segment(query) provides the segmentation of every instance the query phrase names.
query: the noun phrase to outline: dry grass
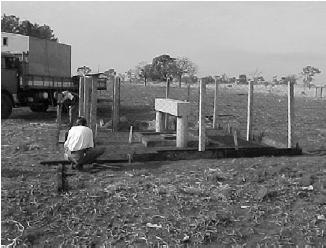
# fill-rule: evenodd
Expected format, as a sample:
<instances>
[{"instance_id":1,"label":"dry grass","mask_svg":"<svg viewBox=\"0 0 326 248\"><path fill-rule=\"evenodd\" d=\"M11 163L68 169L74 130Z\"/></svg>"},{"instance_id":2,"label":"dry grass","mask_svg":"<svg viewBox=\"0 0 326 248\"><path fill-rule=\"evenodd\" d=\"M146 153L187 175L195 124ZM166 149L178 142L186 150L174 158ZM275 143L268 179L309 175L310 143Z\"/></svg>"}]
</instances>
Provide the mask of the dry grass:
<instances>
[{"instance_id":1,"label":"dry grass","mask_svg":"<svg viewBox=\"0 0 326 248\"><path fill-rule=\"evenodd\" d=\"M114 170L103 170L97 173L69 171L72 175L68 178L69 192L62 194L56 193L56 167L40 166L39 161L44 160L61 159L62 148L56 146L55 113L51 112L42 116L29 113L27 109L16 110L11 119L2 122L1 185L2 208L1 215L2 227L1 244L16 246L35 246L40 245L70 247L74 245L130 247L247 247L270 247L274 245L281 245L288 247L296 245L322 247L326 242L325 232L326 226L326 156L311 156L267 158L251 158L235 159L140 163ZM296 104L298 122L296 136L305 149L314 150L324 150L326 138L325 102L309 99L297 99ZM255 98L256 110L256 130L264 130L267 134L280 139L284 138L286 124L284 119L286 102L282 97L270 95L260 95ZM148 119L154 118L151 108L154 97L164 96L164 88L126 85L122 87L123 110L130 120L132 117ZM234 94L228 90L221 92L219 101L220 113L232 115L222 120L242 126L245 122L245 106L246 96ZM172 89L172 96L185 97L186 89ZM210 91L208 109L212 109L212 95ZM147 111L142 112L134 106L144 106ZM191 99L196 102L196 90L193 90ZM196 117L196 106L192 117Z\"/></svg>"}]
</instances>

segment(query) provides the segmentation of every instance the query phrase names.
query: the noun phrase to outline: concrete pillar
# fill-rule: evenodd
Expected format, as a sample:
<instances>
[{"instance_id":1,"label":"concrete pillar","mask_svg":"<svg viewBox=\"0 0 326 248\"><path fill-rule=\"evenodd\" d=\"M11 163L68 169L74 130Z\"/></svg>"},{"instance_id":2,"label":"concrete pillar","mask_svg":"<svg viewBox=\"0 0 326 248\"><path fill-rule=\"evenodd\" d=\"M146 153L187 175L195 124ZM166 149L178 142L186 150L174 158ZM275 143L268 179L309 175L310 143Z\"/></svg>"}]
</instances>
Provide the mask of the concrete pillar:
<instances>
[{"instance_id":1,"label":"concrete pillar","mask_svg":"<svg viewBox=\"0 0 326 248\"><path fill-rule=\"evenodd\" d=\"M182 148L187 147L188 135L188 120L187 116L182 116L184 117L177 117L177 128L176 133L177 137L176 138L176 147Z\"/></svg>"},{"instance_id":2,"label":"concrete pillar","mask_svg":"<svg viewBox=\"0 0 326 248\"><path fill-rule=\"evenodd\" d=\"M290 82L288 82L288 148L292 148L293 146L293 132L294 114L294 84Z\"/></svg>"},{"instance_id":3,"label":"concrete pillar","mask_svg":"<svg viewBox=\"0 0 326 248\"><path fill-rule=\"evenodd\" d=\"M163 112L159 111L156 111L156 132L162 132L164 128L163 129L164 121L164 117L163 119L164 115Z\"/></svg>"},{"instance_id":4,"label":"concrete pillar","mask_svg":"<svg viewBox=\"0 0 326 248\"><path fill-rule=\"evenodd\" d=\"M200 85L200 90L199 109L199 141L198 150L201 151L205 151L206 141L206 135L205 130L206 132L205 119L205 107L206 89L206 85L204 81L202 80L199 81Z\"/></svg>"},{"instance_id":5,"label":"concrete pillar","mask_svg":"<svg viewBox=\"0 0 326 248\"><path fill-rule=\"evenodd\" d=\"M248 99L247 116L247 141L250 141L252 136L252 120L253 112L252 114L253 98L253 81L249 81L248 86Z\"/></svg>"},{"instance_id":6,"label":"concrete pillar","mask_svg":"<svg viewBox=\"0 0 326 248\"><path fill-rule=\"evenodd\" d=\"M218 81L215 77L215 84L214 105L213 120L213 128L216 129L217 127L217 106L218 90Z\"/></svg>"}]
</instances>

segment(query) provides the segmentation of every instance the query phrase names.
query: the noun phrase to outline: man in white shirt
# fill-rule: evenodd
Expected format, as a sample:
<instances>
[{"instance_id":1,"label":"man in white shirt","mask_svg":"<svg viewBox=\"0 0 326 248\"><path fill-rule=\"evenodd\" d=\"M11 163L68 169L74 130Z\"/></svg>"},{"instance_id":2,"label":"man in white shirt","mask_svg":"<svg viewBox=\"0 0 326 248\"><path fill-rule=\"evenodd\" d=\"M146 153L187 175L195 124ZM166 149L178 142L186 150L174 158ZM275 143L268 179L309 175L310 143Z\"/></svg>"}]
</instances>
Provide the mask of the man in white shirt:
<instances>
[{"instance_id":1,"label":"man in white shirt","mask_svg":"<svg viewBox=\"0 0 326 248\"><path fill-rule=\"evenodd\" d=\"M74 163L78 169L81 169L83 164L88 164L94 162L96 158L103 154L105 149L103 148L94 147L93 134L92 130L86 126L88 121L83 117L78 117L76 122L76 126L73 126L69 131L67 139L64 144L65 152L67 159Z\"/></svg>"}]
</instances>

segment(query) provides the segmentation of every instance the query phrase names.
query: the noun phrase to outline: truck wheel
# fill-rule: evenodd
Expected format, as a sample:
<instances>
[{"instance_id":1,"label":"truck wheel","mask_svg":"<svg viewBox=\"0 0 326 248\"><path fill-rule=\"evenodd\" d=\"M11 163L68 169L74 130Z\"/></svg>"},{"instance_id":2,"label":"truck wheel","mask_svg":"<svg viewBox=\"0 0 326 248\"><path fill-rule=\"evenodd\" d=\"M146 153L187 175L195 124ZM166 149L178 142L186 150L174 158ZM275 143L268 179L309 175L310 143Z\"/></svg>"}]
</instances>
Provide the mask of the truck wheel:
<instances>
[{"instance_id":1,"label":"truck wheel","mask_svg":"<svg viewBox=\"0 0 326 248\"><path fill-rule=\"evenodd\" d=\"M2 93L1 96L1 119L6 119L10 116L12 112L13 104L10 98L7 94Z\"/></svg>"},{"instance_id":2,"label":"truck wheel","mask_svg":"<svg viewBox=\"0 0 326 248\"><path fill-rule=\"evenodd\" d=\"M48 108L48 104L38 104L36 105L31 105L30 108L33 112L46 112Z\"/></svg>"}]
</instances>

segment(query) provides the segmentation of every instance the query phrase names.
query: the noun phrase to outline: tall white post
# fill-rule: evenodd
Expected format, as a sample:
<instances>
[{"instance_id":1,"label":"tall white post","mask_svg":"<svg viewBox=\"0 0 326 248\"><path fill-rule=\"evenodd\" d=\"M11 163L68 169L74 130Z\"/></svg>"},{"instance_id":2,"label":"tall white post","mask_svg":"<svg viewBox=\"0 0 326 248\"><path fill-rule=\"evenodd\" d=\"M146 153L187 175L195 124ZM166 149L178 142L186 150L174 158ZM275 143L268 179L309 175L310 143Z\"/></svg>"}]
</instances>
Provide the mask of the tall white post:
<instances>
[{"instance_id":1,"label":"tall white post","mask_svg":"<svg viewBox=\"0 0 326 248\"><path fill-rule=\"evenodd\" d=\"M289 81L288 84L288 148L292 148L293 146L293 130L294 112L294 84Z\"/></svg>"},{"instance_id":2,"label":"tall white post","mask_svg":"<svg viewBox=\"0 0 326 248\"><path fill-rule=\"evenodd\" d=\"M247 117L247 138L246 136L247 141L251 141L250 140L252 136L252 118L253 112L252 114L253 98L253 81L249 81L248 86L248 100Z\"/></svg>"},{"instance_id":3,"label":"tall white post","mask_svg":"<svg viewBox=\"0 0 326 248\"><path fill-rule=\"evenodd\" d=\"M201 151L205 151L206 146L205 148L206 135L205 130L206 130L205 121L205 107L206 89L206 85L205 83L201 78L199 82L200 84L200 89L199 108L199 143L198 150Z\"/></svg>"},{"instance_id":4,"label":"tall white post","mask_svg":"<svg viewBox=\"0 0 326 248\"><path fill-rule=\"evenodd\" d=\"M218 90L218 81L216 77L215 79L215 88L214 101L214 105L213 120L213 128L216 129L217 127L217 106Z\"/></svg>"}]
</instances>

